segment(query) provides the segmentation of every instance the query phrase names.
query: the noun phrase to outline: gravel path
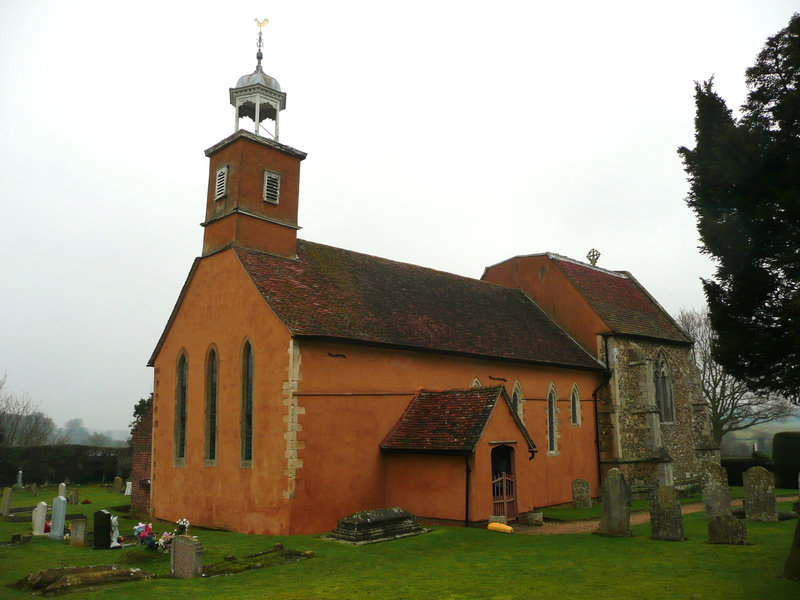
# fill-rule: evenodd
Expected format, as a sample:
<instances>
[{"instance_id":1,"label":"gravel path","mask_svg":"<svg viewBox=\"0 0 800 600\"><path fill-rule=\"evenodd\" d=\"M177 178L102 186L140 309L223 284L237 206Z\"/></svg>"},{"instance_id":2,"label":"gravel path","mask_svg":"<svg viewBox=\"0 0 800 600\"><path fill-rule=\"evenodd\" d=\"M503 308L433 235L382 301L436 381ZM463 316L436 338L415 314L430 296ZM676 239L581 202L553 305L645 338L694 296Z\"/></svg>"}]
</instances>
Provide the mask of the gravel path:
<instances>
[{"instance_id":1,"label":"gravel path","mask_svg":"<svg viewBox=\"0 0 800 600\"><path fill-rule=\"evenodd\" d=\"M522 525L513 525L514 532L527 535L548 535L591 532L595 531L599 525L599 519L594 520L561 522L546 522L542 527L537 527ZM649 522L650 519L648 510L641 512L636 512L631 514L631 526ZM704 508L702 503L683 504L681 508L683 514L702 511ZM796 495L792 497L781 497L778 501L795 501L799 499ZM730 503L734 506L741 506L743 499L735 499Z\"/></svg>"}]
</instances>

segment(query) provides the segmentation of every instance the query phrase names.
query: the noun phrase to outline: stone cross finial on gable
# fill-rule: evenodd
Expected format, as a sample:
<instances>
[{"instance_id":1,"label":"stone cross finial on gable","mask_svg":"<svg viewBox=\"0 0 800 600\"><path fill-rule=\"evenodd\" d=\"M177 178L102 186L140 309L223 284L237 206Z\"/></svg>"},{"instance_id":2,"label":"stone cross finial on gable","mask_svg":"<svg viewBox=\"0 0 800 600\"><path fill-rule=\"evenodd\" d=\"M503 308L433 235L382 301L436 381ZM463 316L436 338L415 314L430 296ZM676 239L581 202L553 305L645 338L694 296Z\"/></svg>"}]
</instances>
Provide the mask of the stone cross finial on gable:
<instances>
[{"instance_id":1,"label":"stone cross finial on gable","mask_svg":"<svg viewBox=\"0 0 800 600\"><path fill-rule=\"evenodd\" d=\"M590 262L592 266L596 266L597 263L600 256L600 252L593 248L587 253L586 257Z\"/></svg>"}]
</instances>

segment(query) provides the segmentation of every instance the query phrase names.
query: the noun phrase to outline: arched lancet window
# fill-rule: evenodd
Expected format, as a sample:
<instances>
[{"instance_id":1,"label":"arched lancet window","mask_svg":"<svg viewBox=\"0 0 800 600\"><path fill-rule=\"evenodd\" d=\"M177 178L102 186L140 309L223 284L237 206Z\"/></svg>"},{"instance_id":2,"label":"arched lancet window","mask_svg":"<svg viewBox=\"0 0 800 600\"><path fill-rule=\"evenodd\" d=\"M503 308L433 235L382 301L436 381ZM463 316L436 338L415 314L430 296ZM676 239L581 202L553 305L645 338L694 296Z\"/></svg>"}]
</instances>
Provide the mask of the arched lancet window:
<instances>
[{"instance_id":1,"label":"arched lancet window","mask_svg":"<svg viewBox=\"0 0 800 600\"><path fill-rule=\"evenodd\" d=\"M571 409L571 421L572 425L581 425L580 402L580 394L577 385L573 385L570 399Z\"/></svg>"},{"instance_id":2,"label":"arched lancet window","mask_svg":"<svg viewBox=\"0 0 800 600\"><path fill-rule=\"evenodd\" d=\"M675 421L675 409L673 396L672 377L672 373L670 365L663 350L657 354L654 367L655 393L656 405L660 412L662 422L670 423Z\"/></svg>"},{"instance_id":3,"label":"arched lancet window","mask_svg":"<svg viewBox=\"0 0 800 600\"><path fill-rule=\"evenodd\" d=\"M206 442L205 446L206 452L205 461L216 461L217 425L217 399L218 377L218 361L215 349L211 348L208 354L207 362L206 383L206 408L205 412L206 420Z\"/></svg>"},{"instance_id":4,"label":"arched lancet window","mask_svg":"<svg viewBox=\"0 0 800 600\"><path fill-rule=\"evenodd\" d=\"M523 415L524 407L523 408L524 402L523 401L524 397L522 391L521 386L518 381L515 381L512 391L511 402L513 408L517 415L522 419Z\"/></svg>"},{"instance_id":5,"label":"arched lancet window","mask_svg":"<svg viewBox=\"0 0 800 600\"><path fill-rule=\"evenodd\" d=\"M547 402L548 432L548 452L553 453L557 451L557 446L556 442L557 436L557 397L555 388L552 385L548 393Z\"/></svg>"},{"instance_id":6,"label":"arched lancet window","mask_svg":"<svg viewBox=\"0 0 800 600\"><path fill-rule=\"evenodd\" d=\"M242 462L252 462L253 413L253 393L254 371L254 362L252 348L249 342L246 342L242 354L242 396L241 419L241 458Z\"/></svg>"},{"instance_id":7,"label":"arched lancet window","mask_svg":"<svg viewBox=\"0 0 800 600\"><path fill-rule=\"evenodd\" d=\"M178 359L176 371L175 410L174 456L176 461L181 461L185 460L186 429L187 411L187 377L188 367L185 355L181 353Z\"/></svg>"}]
</instances>

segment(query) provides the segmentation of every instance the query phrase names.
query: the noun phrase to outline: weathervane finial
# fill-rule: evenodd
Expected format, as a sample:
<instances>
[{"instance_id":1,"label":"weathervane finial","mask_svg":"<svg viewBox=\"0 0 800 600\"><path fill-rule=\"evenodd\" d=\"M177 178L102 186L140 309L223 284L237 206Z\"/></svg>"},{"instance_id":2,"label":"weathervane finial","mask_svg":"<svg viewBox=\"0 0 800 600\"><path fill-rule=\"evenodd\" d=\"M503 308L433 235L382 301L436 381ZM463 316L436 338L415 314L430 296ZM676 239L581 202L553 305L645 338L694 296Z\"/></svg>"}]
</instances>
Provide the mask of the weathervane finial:
<instances>
[{"instance_id":1,"label":"weathervane finial","mask_svg":"<svg viewBox=\"0 0 800 600\"><path fill-rule=\"evenodd\" d=\"M261 70L261 61L263 57L262 49L263 43L262 28L270 21L266 18L260 21L259 21L258 17L254 19L259 29L257 44L257 70Z\"/></svg>"},{"instance_id":2,"label":"weathervane finial","mask_svg":"<svg viewBox=\"0 0 800 600\"><path fill-rule=\"evenodd\" d=\"M600 256L600 252L596 249L592 248L588 253L586 257L590 262L592 266L596 266L597 263Z\"/></svg>"}]
</instances>

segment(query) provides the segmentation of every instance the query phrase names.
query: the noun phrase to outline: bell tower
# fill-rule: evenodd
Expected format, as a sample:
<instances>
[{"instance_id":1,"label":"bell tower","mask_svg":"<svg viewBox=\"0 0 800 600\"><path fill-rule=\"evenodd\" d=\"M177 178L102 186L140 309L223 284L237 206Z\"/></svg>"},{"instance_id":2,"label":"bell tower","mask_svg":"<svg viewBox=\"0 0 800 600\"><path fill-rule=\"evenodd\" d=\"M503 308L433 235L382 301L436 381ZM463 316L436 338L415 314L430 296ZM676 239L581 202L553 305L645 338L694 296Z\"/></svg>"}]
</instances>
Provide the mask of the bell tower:
<instances>
[{"instance_id":1,"label":"bell tower","mask_svg":"<svg viewBox=\"0 0 800 600\"><path fill-rule=\"evenodd\" d=\"M305 153L278 142L279 114L286 106L286 96L275 79L264 73L261 66L263 41L261 29L268 22L255 20L259 27L256 70L238 79L236 87L230 89L230 101L236 110L235 133L205 151L210 162L203 245L203 256L234 246L244 247L282 256L292 257L296 255L296 242L300 163L306 157ZM254 134L239 128L240 117L248 117L254 121ZM260 123L266 119L274 121L274 130L271 134ZM261 136L261 130L265 130L266 136Z\"/></svg>"}]
</instances>

